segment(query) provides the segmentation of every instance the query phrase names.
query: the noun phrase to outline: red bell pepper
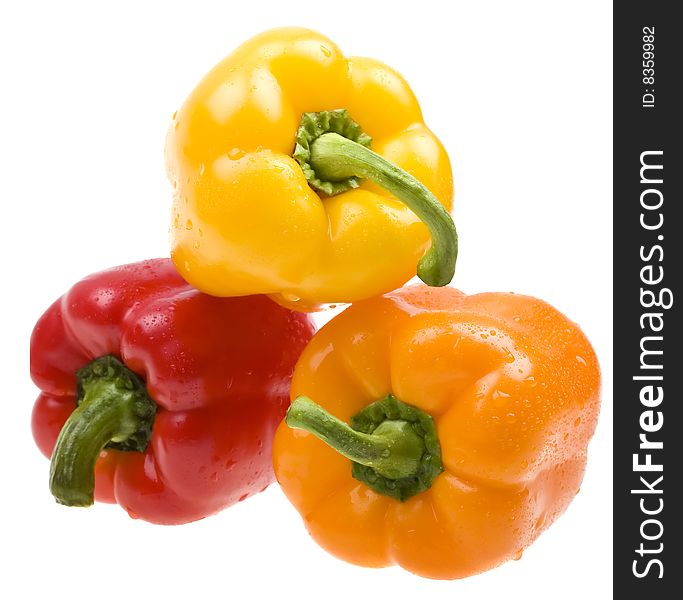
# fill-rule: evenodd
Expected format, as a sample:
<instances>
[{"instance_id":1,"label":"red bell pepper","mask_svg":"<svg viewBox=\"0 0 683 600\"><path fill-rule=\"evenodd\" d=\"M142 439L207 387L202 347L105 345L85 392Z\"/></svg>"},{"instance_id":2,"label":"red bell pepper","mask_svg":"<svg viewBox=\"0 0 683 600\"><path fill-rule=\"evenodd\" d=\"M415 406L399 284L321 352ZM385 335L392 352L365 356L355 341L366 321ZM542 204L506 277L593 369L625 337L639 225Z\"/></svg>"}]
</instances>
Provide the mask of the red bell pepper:
<instances>
[{"instance_id":1,"label":"red bell pepper","mask_svg":"<svg viewBox=\"0 0 683 600\"><path fill-rule=\"evenodd\" d=\"M132 517L163 524L179 524L203 518L266 488L272 482L271 449L273 434L289 403L289 383L296 360L314 331L309 317L286 309L264 296L217 298L195 291L178 275L169 259L156 259L103 271L82 280L45 312L33 331L31 342L31 376L41 391L32 414L32 430L38 447L51 459L50 488L58 502L74 506L89 506L94 500L119 503Z\"/></svg>"}]
</instances>

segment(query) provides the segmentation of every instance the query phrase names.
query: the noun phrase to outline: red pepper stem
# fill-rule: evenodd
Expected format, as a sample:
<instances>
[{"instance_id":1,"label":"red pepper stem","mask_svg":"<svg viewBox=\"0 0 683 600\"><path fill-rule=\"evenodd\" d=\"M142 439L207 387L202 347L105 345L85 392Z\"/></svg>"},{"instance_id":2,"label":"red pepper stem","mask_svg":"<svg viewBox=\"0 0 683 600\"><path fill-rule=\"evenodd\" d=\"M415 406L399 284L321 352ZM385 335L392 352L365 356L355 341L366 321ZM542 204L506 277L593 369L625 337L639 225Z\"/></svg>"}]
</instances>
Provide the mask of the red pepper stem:
<instances>
[{"instance_id":1,"label":"red pepper stem","mask_svg":"<svg viewBox=\"0 0 683 600\"><path fill-rule=\"evenodd\" d=\"M397 479L414 476L418 472L425 449L424 440L414 430L410 422L402 420L387 420L378 426L371 435L355 430L329 413L306 396L300 396L292 402L285 419L288 426L308 431L352 461L371 468L382 476L392 479Z\"/></svg>"},{"instance_id":2,"label":"red pepper stem","mask_svg":"<svg viewBox=\"0 0 683 600\"><path fill-rule=\"evenodd\" d=\"M50 489L57 502L64 505L84 507L92 505L94 500L95 474L95 464L102 450L109 444L117 444L118 449L141 451L145 449L151 434L151 427L157 405L148 397L143 383L117 359L110 355L95 360L77 373L78 380L79 404L67 420L59 434L51 459L50 472Z\"/></svg>"}]
</instances>

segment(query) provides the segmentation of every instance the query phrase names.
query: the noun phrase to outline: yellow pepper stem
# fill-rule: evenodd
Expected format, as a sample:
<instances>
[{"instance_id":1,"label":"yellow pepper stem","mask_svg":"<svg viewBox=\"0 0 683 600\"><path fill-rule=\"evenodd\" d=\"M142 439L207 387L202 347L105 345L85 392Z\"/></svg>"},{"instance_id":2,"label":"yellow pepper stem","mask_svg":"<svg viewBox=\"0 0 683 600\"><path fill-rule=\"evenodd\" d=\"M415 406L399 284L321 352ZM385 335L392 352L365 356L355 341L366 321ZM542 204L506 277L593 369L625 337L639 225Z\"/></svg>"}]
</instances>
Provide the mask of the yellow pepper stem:
<instances>
[{"instance_id":1,"label":"yellow pepper stem","mask_svg":"<svg viewBox=\"0 0 683 600\"><path fill-rule=\"evenodd\" d=\"M385 189L408 206L426 225L431 233L432 243L431 247L418 263L417 274L428 286L445 286L453 279L458 249L458 237L452 217L431 192L417 179L370 149L371 138L363 133L359 125L351 119L345 109L304 114L297 135L293 156L299 162L310 185L327 195L332 195L359 187L361 179L368 179Z\"/></svg>"},{"instance_id":2,"label":"yellow pepper stem","mask_svg":"<svg viewBox=\"0 0 683 600\"><path fill-rule=\"evenodd\" d=\"M341 181L353 177L371 180L391 193L409 207L429 228L432 238L432 246L418 263L417 274L429 286L445 286L453 279L457 254L457 233L452 217L428 189L414 177L366 147L335 133L325 133L313 141L310 148L310 165L320 179L331 181Z\"/></svg>"}]
</instances>

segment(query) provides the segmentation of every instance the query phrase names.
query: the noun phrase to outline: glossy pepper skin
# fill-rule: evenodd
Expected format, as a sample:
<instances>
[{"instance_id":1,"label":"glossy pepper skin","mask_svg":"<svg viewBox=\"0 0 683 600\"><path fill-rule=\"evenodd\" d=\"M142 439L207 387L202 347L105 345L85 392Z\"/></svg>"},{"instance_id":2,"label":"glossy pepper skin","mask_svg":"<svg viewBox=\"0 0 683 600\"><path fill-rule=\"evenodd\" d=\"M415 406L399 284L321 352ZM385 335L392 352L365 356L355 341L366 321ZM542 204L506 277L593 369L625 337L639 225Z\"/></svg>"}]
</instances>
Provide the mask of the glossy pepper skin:
<instances>
[{"instance_id":1,"label":"glossy pepper skin","mask_svg":"<svg viewBox=\"0 0 683 600\"><path fill-rule=\"evenodd\" d=\"M388 66L369 58L346 58L332 41L310 29L286 28L264 32L243 44L214 68L201 81L175 115L166 144L167 170L174 189L172 233L172 258L183 277L198 289L217 296L234 296L257 293L272 294L284 304L299 301L305 307L321 303L357 301L395 289L415 275L416 264L430 247L430 234L424 223L403 203L367 179L359 187L328 197L309 186L301 167L292 156L303 113L342 109L372 137L372 149L422 182L448 211L452 205L453 185L450 161L441 143L424 124L419 104L406 81Z\"/></svg>"},{"instance_id":2,"label":"glossy pepper skin","mask_svg":"<svg viewBox=\"0 0 683 600\"><path fill-rule=\"evenodd\" d=\"M75 285L42 315L31 337L31 376L41 391L33 410L32 427L35 440L43 454L50 457L61 429L76 409L77 372L94 359L119 362L139 377L152 404L153 427L145 451L103 450L96 462L94 496L100 502L118 502L133 517L160 524L179 524L203 518L264 489L274 480L269 456L273 433L288 404L289 383L295 362L312 334L312 325L305 316L285 309L264 296L225 299L210 297L191 288L179 275L169 259L156 259L111 269L89 276ZM75 496L67 488L61 502L78 506L91 503L88 492ZM91 434L101 413L84 424L86 437ZM116 386L115 393L128 389L125 384ZM69 457L59 467L70 468ZM76 447L84 440L75 438Z\"/></svg>"},{"instance_id":3,"label":"glossy pepper skin","mask_svg":"<svg viewBox=\"0 0 683 600\"><path fill-rule=\"evenodd\" d=\"M306 430L282 423L276 433L273 453L276 476L286 495L300 512L311 535L324 548L341 559L363 566L382 567L396 563L421 576L439 579L463 578L517 557L565 510L579 489L585 468L587 445L595 429L599 408L600 373L594 350L577 325L543 301L509 293L487 293L469 296L453 289L414 286L354 305L324 327L306 348L295 369L291 393L294 402L286 420L297 427L292 411L308 402L298 397L306 395L346 424L366 406L390 394L432 417L440 445L442 467L426 489L402 501L378 492L353 477L350 461Z\"/></svg>"}]
</instances>

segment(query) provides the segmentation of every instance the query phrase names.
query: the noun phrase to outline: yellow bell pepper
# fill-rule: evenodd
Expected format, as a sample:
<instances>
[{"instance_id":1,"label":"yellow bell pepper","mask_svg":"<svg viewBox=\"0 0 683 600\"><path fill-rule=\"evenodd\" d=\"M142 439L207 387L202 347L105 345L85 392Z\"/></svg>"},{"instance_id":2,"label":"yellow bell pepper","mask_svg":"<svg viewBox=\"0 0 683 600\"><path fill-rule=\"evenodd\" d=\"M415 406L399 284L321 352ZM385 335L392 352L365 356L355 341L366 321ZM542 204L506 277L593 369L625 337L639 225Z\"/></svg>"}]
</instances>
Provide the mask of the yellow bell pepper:
<instances>
[{"instance_id":1,"label":"yellow bell pepper","mask_svg":"<svg viewBox=\"0 0 683 600\"><path fill-rule=\"evenodd\" d=\"M270 30L246 42L208 73L174 116L166 144L167 171L174 189L171 258L188 283L217 297L267 293L284 303L301 302L302 307L331 302L349 302L371 297L401 286L416 273L429 285L445 286L453 276L458 240L450 213L453 189L449 157L439 141L423 122L420 107L410 87L398 73L374 59L344 57L334 43L314 31L296 28Z\"/></svg>"}]
</instances>

